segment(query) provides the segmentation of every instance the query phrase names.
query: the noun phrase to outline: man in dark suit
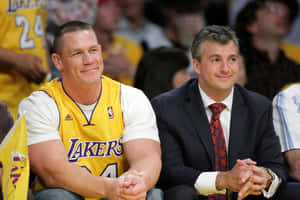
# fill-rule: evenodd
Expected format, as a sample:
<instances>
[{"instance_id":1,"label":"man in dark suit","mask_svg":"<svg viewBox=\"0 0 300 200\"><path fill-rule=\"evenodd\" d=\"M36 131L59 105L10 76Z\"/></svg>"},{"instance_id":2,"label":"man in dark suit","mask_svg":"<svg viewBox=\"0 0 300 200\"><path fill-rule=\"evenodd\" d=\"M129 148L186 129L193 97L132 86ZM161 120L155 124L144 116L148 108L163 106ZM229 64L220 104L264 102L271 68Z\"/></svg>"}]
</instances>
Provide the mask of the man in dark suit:
<instances>
[{"instance_id":1,"label":"man in dark suit","mask_svg":"<svg viewBox=\"0 0 300 200\"><path fill-rule=\"evenodd\" d=\"M198 78L191 80L181 87L159 96L153 99L152 104L156 113L162 148L162 156L163 164L159 186L165 190L165 200L173 200L182 199L186 200L195 199L261 199L273 197L281 182L286 181L286 173L278 139L274 131L272 119L272 106L268 99L256 93L247 90L238 85L234 85L237 79L239 58L239 44L235 34L229 27L215 26L207 26L195 36L192 46L193 66ZM217 106L218 112L214 112L213 106Z\"/></svg>"}]
</instances>

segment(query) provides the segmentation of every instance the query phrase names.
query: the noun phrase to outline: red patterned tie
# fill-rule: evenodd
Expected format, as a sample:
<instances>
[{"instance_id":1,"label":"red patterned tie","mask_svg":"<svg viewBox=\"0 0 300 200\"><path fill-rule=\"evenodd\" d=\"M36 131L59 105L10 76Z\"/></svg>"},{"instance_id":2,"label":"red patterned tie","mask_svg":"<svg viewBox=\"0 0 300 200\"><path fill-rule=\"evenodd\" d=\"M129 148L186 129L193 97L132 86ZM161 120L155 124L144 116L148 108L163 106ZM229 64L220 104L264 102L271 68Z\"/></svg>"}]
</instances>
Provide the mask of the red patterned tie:
<instances>
[{"instance_id":1,"label":"red patterned tie","mask_svg":"<svg viewBox=\"0 0 300 200\"><path fill-rule=\"evenodd\" d=\"M215 158L216 167L216 171L226 171L227 169L227 157L225 140L221 123L219 118L221 113L225 108L226 107L224 104L220 103L214 103L209 106L213 114L210 123L210 130L212 135L212 139L214 144ZM226 195L219 194L215 194L213 195L209 195L208 198L210 200L227 200Z\"/></svg>"}]
</instances>

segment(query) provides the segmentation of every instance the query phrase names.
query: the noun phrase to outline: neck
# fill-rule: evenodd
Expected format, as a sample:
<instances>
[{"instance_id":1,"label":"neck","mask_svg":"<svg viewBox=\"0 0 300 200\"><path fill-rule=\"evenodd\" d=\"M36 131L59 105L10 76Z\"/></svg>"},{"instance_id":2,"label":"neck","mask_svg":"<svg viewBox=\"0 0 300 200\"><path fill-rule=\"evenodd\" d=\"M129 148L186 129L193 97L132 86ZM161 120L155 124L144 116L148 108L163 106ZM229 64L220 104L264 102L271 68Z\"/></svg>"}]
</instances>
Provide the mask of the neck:
<instances>
[{"instance_id":1,"label":"neck","mask_svg":"<svg viewBox=\"0 0 300 200\"><path fill-rule=\"evenodd\" d=\"M224 90L225 89L221 89L217 91L216 90L212 90L209 88L205 88L201 87L201 83L199 80L199 84L201 89L206 95L212 99L217 102L220 102L226 99L230 94L232 90L232 88Z\"/></svg>"},{"instance_id":2,"label":"neck","mask_svg":"<svg viewBox=\"0 0 300 200\"><path fill-rule=\"evenodd\" d=\"M254 47L260 50L265 51L267 52L268 56L272 63L274 63L279 55L280 48L280 39L268 38L267 37L265 38L256 37L254 36L252 40Z\"/></svg>"},{"instance_id":3,"label":"neck","mask_svg":"<svg viewBox=\"0 0 300 200\"><path fill-rule=\"evenodd\" d=\"M70 83L69 81L65 81L62 79L63 81L62 81L65 92L76 102L85 105L90 105L96 102L100 94L101 90L101 80L99 80L99 82L88 84L78 84Z\"/></svg>"}]
</instances>

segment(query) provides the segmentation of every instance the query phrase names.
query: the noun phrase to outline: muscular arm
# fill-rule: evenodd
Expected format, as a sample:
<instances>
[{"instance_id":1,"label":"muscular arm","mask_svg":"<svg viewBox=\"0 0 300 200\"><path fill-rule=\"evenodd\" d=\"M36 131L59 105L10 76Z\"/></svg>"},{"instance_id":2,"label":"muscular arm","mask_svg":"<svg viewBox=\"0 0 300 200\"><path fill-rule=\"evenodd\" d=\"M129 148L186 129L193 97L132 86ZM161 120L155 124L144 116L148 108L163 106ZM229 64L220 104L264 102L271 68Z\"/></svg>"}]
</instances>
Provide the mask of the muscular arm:
<instances>
[{"instance_id":1,"label":"muscular arm","mask_svg":"<svg viewBox=\"0 0 300 200\"><path fill-rule=\"evenodd\" d=\"M146 185L146 189L149 190L155 185L158 179L161 169L161 152L160 143L156 141L148 139L136 139L138 140L133 140L125 143L124 146L125 155L128 161L130 166L129 171L134 170L139 171L137 172L142 172L145 185Z\"/></svg>"},{"instance_id":2,"label":"muscular arm","mask_svg":"<svg viewBox=\"0 0 300 200\"><path fill-rule=\"evenodd\" d=\"M295 150L291 150L284 153L284 155L288 163L289 167L289 175L293 178L298 181L300 181L300 149L293 149Z\"/></svg>"},{"instance_id":3,"label":"muscular arm","mask_svg":"<svg viewBox=\"0 0 300 200\"><path fill-rule=\"evenodd\" d=\"M94 197L99 198L108 196L108 193L105 191L116 191L118 187L115 184L113 188L112 185L116 183L116 179L111 179L104 177L91 175L87 170L69 162L67 157L67 153L64 146L60 140L50 140L52 141L43 142L35 144L29 146L29 152L30 164L31 168L42 180L47 187L58 187L63 188L67 190L72 191L85 197Z\"/></svg>"}]
</instances>

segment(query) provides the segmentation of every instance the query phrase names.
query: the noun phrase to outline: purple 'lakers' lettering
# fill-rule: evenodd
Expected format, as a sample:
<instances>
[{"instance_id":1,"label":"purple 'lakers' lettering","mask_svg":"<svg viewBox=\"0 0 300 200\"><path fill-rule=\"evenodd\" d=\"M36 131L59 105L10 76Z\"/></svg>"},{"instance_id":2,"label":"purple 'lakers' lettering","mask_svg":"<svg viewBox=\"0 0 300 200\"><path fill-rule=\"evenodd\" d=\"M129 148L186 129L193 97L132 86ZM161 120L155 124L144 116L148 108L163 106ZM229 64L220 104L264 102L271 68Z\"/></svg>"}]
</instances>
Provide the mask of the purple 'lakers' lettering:
<instances>
[{"instance_id":1,"label":"purple 'lakers' lettering","mask_svg":"<svg viewBox=\"0 0 300 200\"><path fill-rule=\"evenodd\" d=\"M103 157L104 155L104 149L106 145L106 142L97 142L96 156L99 157Z\"/></svg>"},{"instance_id":2,"label":"purple 'lakers' lettering","mask_svg":"<svg viewBox=\"0 0 300 200\"><path fill-rule=\"evenodd\" d=\"M20 9L28 9L41 7L44 10L46 10L47 6L47 1L45 0L9 0L8 3L9 3L8 6L9 6L7 10L5 11L8 13L14 13L18 11Z\"/></svg>"},{"instance_id":3,"label":"purple 'lakers' lettering","mask_svg":"<svg viewBox=\"0 0 300 200\"><path fill-rule=\"evenodd\" d=\"M113 151L116 155L115 148L117 144L117 141L115 140L107 142L109 143L108 149L105 156L111 156L111 152L113 149Z\"/></svg>"},{"instance_id":4,"label":"purple 'lakers' lettering","mask_svg":"<svg viewBox=\"0 0 300 200\"><path fill-rule=\"evenodd\" d=\"M122 138L118 140L102 141L101 142L97 141L79 141L79 138L73 138L71 139L70 140L71 144L68 153L69 161L72 162L77 162L79 158L96 157L105 157L116 156L118 157L122 155L123 151Z\"/></svg>"},{"instance_id":5,"label":"purple 'lakers' lettering","mask_svg":"<svg viewBox=\"0 0 300 200\"><path fill-rule=\"evenodd\" d=\"M20 178L22 173L22 169L24 169L25 164L26 156L21 154L17 152L12 152L12 161L13 161L12 165L13 165L11 170L10 171L10 177L12 181L14 188L16 188L16 184Z\"/></svg>"},{"instance_id":6,"label":"purple 'lakers' lettering","mask_svg":"<svg viewBox=\"0 0 300 200\"><path fill-rule=\"evenodd\" d=\"M71 145L70 149L68 153L68 156L70 159L71 155L71 154L76 144L79 139L80 138L72 138L71 140L70 138L71 144Z\"/></svg>"}]
</instances>

